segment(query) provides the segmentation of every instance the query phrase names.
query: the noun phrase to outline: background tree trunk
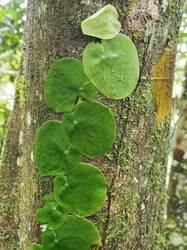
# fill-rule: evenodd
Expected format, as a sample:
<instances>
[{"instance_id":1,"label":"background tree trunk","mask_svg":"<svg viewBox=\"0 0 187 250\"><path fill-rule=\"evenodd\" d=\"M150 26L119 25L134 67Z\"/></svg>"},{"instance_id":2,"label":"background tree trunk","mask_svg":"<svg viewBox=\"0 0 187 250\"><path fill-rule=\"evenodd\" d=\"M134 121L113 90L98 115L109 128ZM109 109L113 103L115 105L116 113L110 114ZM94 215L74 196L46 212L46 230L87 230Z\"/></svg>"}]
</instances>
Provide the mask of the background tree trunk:
<instances>
[{"instance_id":1,"label":"background tree trunk","mask_svg":"<svg viewBox=\"0 0 187 250\"><path fill-rule=\"evenodd\" d=\"M168 216L167 223L167 229L168 249L187 249L186 227L187 219L186 213L187 209L187 156L186 151L187 153L187 105L186 107L187 101L187 62L184 68L184 72L183 91L181 98L177 97L173 100L175 108L179 111L179 117L175 125L173 136L173 160L170 173L169 194L170 199L168 200L167 209Z\"/></svg>"},{"instance_id":2,"label":"background tree trunk","mask_svg":"<svg viewBox=\"0 0 187 250\"><path fill-rule=\"evenodd\" d=\"M35 208L42 206L43 195L52 191L52 182L50 177L42 177L36 168L33 154L35 137L39 128L45 121L53 119L60 119L60 116L56 114L46 106L43 94L45 77L50 67L55 60L65 57L74 57L81 60L82 51L87 44L95 39L83 35L80 26L81 21L105 5L110 4L114 5L119 13L119 19L122 24L121 32L127 35L134 41L139 53L141 69L139 84L133 94L123 100L110 100L100 94L96 98L110 107L115 116L117 127L117 135L113 148L103 157L92 159L84 159L85 162L90 162L102 170L107 179L108 190L106 203L97 214L91 218L97 225L101 234L103 242L101 249L156 249L163 245L164 211L166 189L165 185L166 177L170 124L170 118L158 125L155 119L155 114L151 91L151 74L153 65L160 59L166 48L170 50L166 63L166 69L162 77L166 78L168 70L173 71L175 56L176 41L182 13L183 0L157 1L151 0L127 1L77 0L28 0L27 23L25 33L25 43L23 60L17 82L15 102L9 131L4 149L4 159L2 168L1 231L1 249L27 249L31 242L40 242L41 228L35 224Z\"/></svg>"}]
</instances>

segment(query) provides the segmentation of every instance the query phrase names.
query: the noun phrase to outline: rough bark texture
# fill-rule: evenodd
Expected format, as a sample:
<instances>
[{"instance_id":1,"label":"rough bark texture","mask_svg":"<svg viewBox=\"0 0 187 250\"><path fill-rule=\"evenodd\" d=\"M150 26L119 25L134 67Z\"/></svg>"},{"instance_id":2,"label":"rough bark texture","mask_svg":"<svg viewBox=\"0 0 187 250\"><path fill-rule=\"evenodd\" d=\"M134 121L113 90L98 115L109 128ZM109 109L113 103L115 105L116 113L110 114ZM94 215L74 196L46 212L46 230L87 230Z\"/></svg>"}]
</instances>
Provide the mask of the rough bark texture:
<instances>
[{"instance_id":1,"label":"rough bark texture","mask_svg":"<svg viewBox=\"0 0 187 250\"><path fill-rule=\"evenodd\" d=\"M99 249L159 249L164 247L163 242L165 191L165 185L170 123L169 118L161 124L156 124L155 115L151 91L151 75L152 67L161 57L166 47L172 47L176 40L181 17L181 11L183 0L156 1L152 0L127 1L105 1L97 0L93 1L63 0L29 0L28 3L23 64L17 82L17 90L11 122L6 144L4 148L4 160L2 170L2 194L1 217L2 223L0 248L4 250L13 249L25 250L33 242L40 242L41 228L35 224L35 209L42 205L42 198L46 193L50 193L52 189L52 182L50 177L42 177L35 167L33 154L35 137L39 127L48 119L60 119L60 116L51 111L45 104L43 93L45 78L46 74L54 60L64 57L74 57L80 60L83 49L89 41L93 42L94 38L84 36L81 31L80 22L106 4L112 4L117 8L122 26L121 32L132 38L139 52L141 71L139 83L134 93L124 100L110 100L101 95L96 98L109 106L114 113L117 125L117 135L113 148L103 157L95 159L85 159L101 169L107 178L108 188L107 201L98 213L91 218L97 225L102 236L103 246ZM174 56L165 63L170 63L174 60Z\"/></svg>"}]
</instances>

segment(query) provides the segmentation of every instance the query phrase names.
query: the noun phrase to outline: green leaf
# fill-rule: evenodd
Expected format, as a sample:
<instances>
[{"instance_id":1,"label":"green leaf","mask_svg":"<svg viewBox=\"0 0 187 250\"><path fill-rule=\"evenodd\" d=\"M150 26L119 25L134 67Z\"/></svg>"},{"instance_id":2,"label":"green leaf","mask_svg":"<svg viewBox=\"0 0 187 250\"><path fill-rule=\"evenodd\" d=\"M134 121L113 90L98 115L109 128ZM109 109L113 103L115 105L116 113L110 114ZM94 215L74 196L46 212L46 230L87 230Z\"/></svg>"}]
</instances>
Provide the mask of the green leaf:
<instances>
[{"instance_id":1,"label":"green leaf","mask_svg":"<svg viewBox=\"0 0 187 250\"><path fill-rule=\"evenodd\" d=\"M44 200L45 204L43 208L37 209L36 210L36 218L37 216L36 223L39 224L48 224L47 227L48 229L53 230L54 230L61 226L65 221L67 219L68 213L65 209L58 205L53 195L46 195L43 200Z\"/></svg>"},{"instance_id":2,"label":"green leaf","mask_svg":"<svg viewBox=\"0 0 187 250\"><path fill-rule=\"evenodd\" d=\"M87 101L90 102L94 99L97 94L98 91L97 90L89 80L88 82L84 83L82 90L80 93L80 97L81 97Z\"/></svg>"},{"instance_id":3,"label":"green leaf","mask_svg":"<svg viewBox=\"0 0 187 250\"><path fill-rule=\"evenodd\" d=\"M71 172L81 161L82 155L77 152L70 147L63 137L61 126L61 121L47 121L41 126L37 135L35 149L35 154L36 164L40 172L44 175L60 175Z\"/></svg>"},{"instance_id":4,"label":"green leaf","mask_svg":"<svg viewBox=\"0 0 187 250\"><path fill-rule=\"evenodd\" d=\"M106 197L106 183L105 178L100 170L93 166L88 164L80 164L78 168L69 174L64 176L59 176L54 179L54 188L55 198L58 203L67 210L72 213L83 217L85 216L89 216L97 212L104 202Z\"/></svg>"},{"instance_id":5,"label":"green leaf","mask_svg":"<svg viewBox=\"0 0 187 250\"><path fill-rule=\"evenodd\" d=\"M65 114L62 118L62 127L63 133L65 138L72 147L77 151L89 157L97 157L102 155L106 153L111 147L114 141L116 131L115 128L115 122L112 114L107 107L102 104L98 102L93 102L89 103L83 102L75 106L73 112Z\"/></svg>"},{"instance_id":6,"label":"green leaf","mask_svg":"<svg viewBox=\"0 0 187 250\"><path fill-rule=\"evenodd\" d=\"M55 62L52 66L48 73L46 78L45 93L45 97L47 105L51 108L57 112L67 112L72 111L78 97L82 96L86 99L92 100L98 92L93 85L89 82L89 93L87 90L87 86L83 85L88 81L88 79L84 72L82 64L83 63L73 58L64 58Z\"/></svg>"},{"instance_id":7,"label":"green leaf","mask_svg":"<svg viewBox=\"0 0 187 250\"><path fill-rule=\"evenodd\" d=\"M42 248L42 246L38 244L34 243L32 243L28 249L29 250L41 250Z\"/></svg>"},{"instance_id":8,"label":"green leaf","mask_svg":"<svg viewBox=\"0 0 187 250\"><path fill-rule=\"evenodd\" d=\"M136 86L139 76L139 61L137 52L136 48L131 40L126 35L120 34L113 39L109 40L102 40L102 44L98 43L91 43L87 45L83 53L83 64L85 72L88 77L94 86L109 98L122 99L129 95L133 91Z\"/></svg>"},{"instance_id":9,"label":"green leaf","mask_svg":"<svg viewBox=\"0 0 187 250\"><path fill-rule=\"evenodd\" d=\"M115 37L120 32L121 26L121 25L118 20L118 15L117 11L114 7L109 4L88 18L83 21L82 20L81 26L83 33L87 35L103 39L111 39Z\"/></svg>"},{"instance_id":10,"label":"green leaf","mask_svg":"<svg viewBox=\"0 0 187 250\"><path fill-rule=\"evenodd\" d=\"M42 249L49 250L58 250L62 249L67 250L87 250L93 245L101 245L101 241L100 236L97 229L96 228L93 224L85 219L76 217L74 216L68 216L67 220L66 221L61 227L54 231L51 231L47 230L43 233L42 238Z\"/></svg>"},{"instance_id":11,"label":"green leaf","mask_svg":"<svg viewBox=\"0 0 187 250\"><path fill-rule=\"evenodd\" d=\"M185 33L181 32L179 35L180 39L181 38L187 37L187 33Z\"/></svg>"},{"instance_id":12,"label":"green leaf","mask_svg":"<svg viewBox=\"0 0 187 250\"><path fill-rule=\"evenodd\" d=\"M54 195L45 195L43 198L44 203L47 204L48 203L56 201L55 200L55 199Z\"/></svg>"}]
</instances>

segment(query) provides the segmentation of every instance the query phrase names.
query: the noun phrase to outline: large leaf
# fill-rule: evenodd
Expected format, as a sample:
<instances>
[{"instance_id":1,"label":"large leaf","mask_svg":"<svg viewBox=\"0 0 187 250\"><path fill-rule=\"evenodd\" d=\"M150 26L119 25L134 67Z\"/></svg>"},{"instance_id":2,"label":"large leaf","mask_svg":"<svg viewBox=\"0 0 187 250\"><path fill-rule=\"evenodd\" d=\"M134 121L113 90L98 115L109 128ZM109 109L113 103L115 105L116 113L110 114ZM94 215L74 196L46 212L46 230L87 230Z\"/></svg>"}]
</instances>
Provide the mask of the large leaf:
<instances>
[{"instance_id":1,"label":"large leaf","mask_svg":"<svg viewBox=\"0 0 187 250\"><path fill-rule=\"evenodd\" d=\"M100 170L93 166L88 164L80 164L78 168L69 174L64 176L59 176L54 179L54 188L55 198L60 205L70 212L77 215L82 216L89 216L97 212L104 202L106 197L106 183L105 178Z\"/></svg>"},{"instance_id":2,"label":"large leaf","mask_svg":"<svg viewBox=\"0 0 187 250\"><path fill-rule=\"evenodd\" d=\"M136 48L131 40L126 36L122 34L118 34L114 39L108 40L102 40L102 44L98 43L91 43L87 45L83 53L83 64L85 72L88 77L94 86L109 98L120 99L124 98L129 95L133 91L136 86L139 76L139 61Z\"/></svg>"},{"instance_id":3,"label":"large leaf","mask_svg":"<svg viewBox=\"0 0 187 250\"><path fill-rule=\"evenodd\" d=\"M45 97L47 105L51 108L57 112L68 112L72 110L78 97L82 97L87 100L92 100L95 96L97 92L96 88L89 82L87 77L84 72L82 64L83 63L73 58L64 58L55 62L52 66L48 73L46 78L45 93ZM86 81L87 83L85 87ZM87 90L89 87L89 91Z\"/></svg>"},{"instance_id":4,"label":"large leaf","mask_svg":"<svg viewBox=\"0 0 187 250\"><path fill-rule=\"evenodd\" d=\"M69 250L87 250L93 245L101 245L101 241L100 236L95 226L90 222L85 219L80 218L73 216L68 216L68 217L66 221L61 227L54 231L47 230L43 233L42 238L42 249L49 250L62 250L60 249Z\"/></svg>"},{"instance_id":5,"label":"large leaf","mask_svg":"<svg viewBox=\"0 0 187 250\"><path fill-rule=\"evenodd\" d=\"M61 175L69 172L73 170L81 161L82 155L77 152L70 147L63 137L61 126L61 121L48 121L41 126L37 135L35 149L35 154L36 164L38 168L43 175Z\"/></svg>"},{"instance_id":6,"label":"large leaf","mask_svg":"<svg viewBox=\"0 0 187 250\"><path fill-rule=\"evenodd\" d=\"M65 114L62 119L62 127L63 133L65 138L72 147L73 148L82 154L86 155L90 157L97 157L102 155L106 153L111 147L114 141L115 135L115 122L113 116L107 107L102 104L98 102L93 102L89 103L83 102L75 106L73 112Z\"/></svg>"},{"instance_id":7,"label":"large leaf","mask_svg":"<svg viewBox=\"0 0 187 250\"><path fill-rule=\"evenodd\" d=\"M117 11L114 7L109 4L108 4L100 10L93 15L86 19L81 23L81 27L84 34L91 36L97 37L103 39L111 39L115 37L120 31L121 27L121 25L118 20L118 15Z\"/></svg>"},{"instance_id":8,"label":"large leaf","mask_svg":"<svg viewBox=\"0 0 187 250\"><path fill-rule=\"evenodd\" d=\"M51 230L54 230L61 226L65 221L68 215L68 214L67 210L66 210L60 206L58 204L55 199L53 195L46 195L43 200L44 200L45 204L43 208L36 209L36 214L37 218L36 220L37 224L47 224L47 228Z\"/></svg>"}]
</instances>

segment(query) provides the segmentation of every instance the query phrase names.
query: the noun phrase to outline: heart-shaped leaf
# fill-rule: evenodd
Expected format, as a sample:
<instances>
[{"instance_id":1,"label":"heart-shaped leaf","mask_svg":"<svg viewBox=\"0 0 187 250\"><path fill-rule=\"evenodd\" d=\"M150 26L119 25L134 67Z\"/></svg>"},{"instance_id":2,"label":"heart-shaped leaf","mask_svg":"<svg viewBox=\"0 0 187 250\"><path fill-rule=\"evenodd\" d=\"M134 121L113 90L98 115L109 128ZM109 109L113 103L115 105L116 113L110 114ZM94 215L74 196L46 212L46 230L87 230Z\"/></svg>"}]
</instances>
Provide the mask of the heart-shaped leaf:
<instances>
[{"instance_id":1,"label":"heart-shaped leaf","mask_svg":"<svg viewBox=\"0 0 187 250\"><path fill-rule=\"evenodd\" d=\"M98 43L91 43L87 45L83 53L83 64L85 72L88 77L94 86L109 98L120 99L124 98L129 95L133 91L136 86L139 76L139 61L137 52L136 48L131 40L126 36L122 34L118 34L114 39L108 40L102 40L102 44Z\"/></svg>"},{"instance_id":2,"label":"heart-shaped leaf","mask_svg":"<svg viewBox=\"0 0 187 250\"><path fill-rule=\"evenodd\" d=\"M112 5L108 4L100 10L88 18L84 20L81 24L81 27L84 34L95 37L103 39L111 39L115 37L120 31L121 27L121 25L118 20L118 14L116 9Z\"/></svg>"},{"instance_id":3,"label":"heart-shaped leaf","mask_svg":"<svg viewBox=\"0 0 187 250\"><path fill-rule=\"evenodd\" d=\"M89 103L83 102L75 106L73 112L65 114L62 119L62 128L64 137L73 148L82 154L86 155L89 157L97 157L102 155L106 153L111 147L114 141L116 129L115 131L115 122L112 114L107 107L102 104L98 102L93 102Z\"/></svg>"},{"instance_id":4,"label":"heart-shaped leaf","mask_svg":"<svg viewBox=\"0 0 187 250\"><path fill-rule=\"evenodd\" d=\"M41 250L42 248L42 246L36 243L32 243L28 249L29 250Z\"/></svg>"},{"instance_id":5,"label":"heart-shaped leaf","mask_svg":"<svg viewBox=\"0 0 187 250\"><path fill-rule=\"evenodd\" d=\"M85 219L76 217L74 216L68 216L67 220L66 221L61 227L54 231L47 230L43 233L42 238L42 249L49 250L58 250L62 249L67 250L87 250L93 245L101 245L101 239L97 229L96 228L93 224Z\"/></svg>"},{"instance_id":6,"label":"heart-shaped leaf","mask_svg":"<svg viewBox=\"0 0 187 250\"><path fill-rule=\"evenodd\" d=\"M60 205L70 212L77 215L82 216L89 216L97 212L104 202L106 197L106 183L105 178L100 170L93 166L88 164L80 164L79 167L69 174L64 176L59 176L54 179L54 188L55 198Z\"/></svg>"},{"instance_id":7,"label":"heart-shaped leaf","mask_svg":"<svg viewBox=\"0 0 187 250\"><path fill-rule=\"evenodd\" d=\"M72 171L81 161L82 155L77 152L70 147L63 137L61 126L61 121L47 121L41 126L37 135L35 149L35 154L36 164L40 172L44 175L61 175Z\"/></svg>"},{"instance_id":8,"label":"heart-shaped leaf","mask_svg":"<svg viewBox=\"0 0 187 250\"><path fill-rule=\"evenodd\" d=\"M79 60L72 58L64 58L55 62L52 66L48 73L46 78L45 93L45 99L48 106L57 112L68 112L72 110L78 97L82 97L87 100L91 100L96 96L97 92L96 88L90 83L87 77L84 72L82 64ZM89 92L87 90L89 84ZM86 87L84 85L87 81Z\"/></svg>"},{"instance_id":9,"label":"heart-shaped leaf","mask_svg":"<svg viewBox=\"0 0 187 250\"><path fill-rule=\"evenodd\" d=\"M36 218L37 216L36 223L39 224L48 224L47 227L48 229L53 230L57 229L59 227L64 223L67 218L68 214L67 210L58 205L53 195L46 195L43 200L44 200L45 204L43 208L37 209L36 210Z\"/></svg>"}]
</instances>

